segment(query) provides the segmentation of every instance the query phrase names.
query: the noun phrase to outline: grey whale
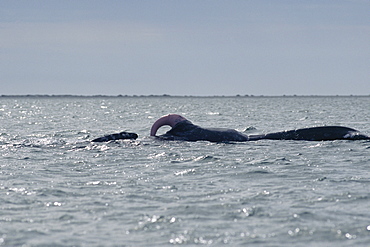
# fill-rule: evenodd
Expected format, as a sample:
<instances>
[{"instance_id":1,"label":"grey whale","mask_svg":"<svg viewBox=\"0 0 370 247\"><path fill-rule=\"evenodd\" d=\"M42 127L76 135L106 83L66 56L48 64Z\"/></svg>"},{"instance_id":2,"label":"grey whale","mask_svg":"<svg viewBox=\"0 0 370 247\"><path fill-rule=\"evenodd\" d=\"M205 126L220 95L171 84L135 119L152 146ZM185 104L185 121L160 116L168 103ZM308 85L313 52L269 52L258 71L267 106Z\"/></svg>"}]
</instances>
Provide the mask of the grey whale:
<instances>
[{"instance_id":1,"label":"grey whale","mask_svg":"<svg viewBox=\"0 0 370 247\"><path fill-rule=\"evenodd\" d=\"M341 126L325 126L306 128L256 135L247 135L233 129L221 128L204 128L194 124L182 116L175 114L169 114L158 119L153 125L151 129L150 135L159 139L164 140L195 141L226 142L240 142L253 141L265 139L272 140L294 140L317 141L344 140L370 140L370 137L365 135L354 129ZM135 139L139 136L136 133L122 132L121 133L109 135L99 138L93 140L93 142L103 142L122 139ZM158 129L166 125L173 127L163 135L156 135Z\"/></svg>"}]
</instances>

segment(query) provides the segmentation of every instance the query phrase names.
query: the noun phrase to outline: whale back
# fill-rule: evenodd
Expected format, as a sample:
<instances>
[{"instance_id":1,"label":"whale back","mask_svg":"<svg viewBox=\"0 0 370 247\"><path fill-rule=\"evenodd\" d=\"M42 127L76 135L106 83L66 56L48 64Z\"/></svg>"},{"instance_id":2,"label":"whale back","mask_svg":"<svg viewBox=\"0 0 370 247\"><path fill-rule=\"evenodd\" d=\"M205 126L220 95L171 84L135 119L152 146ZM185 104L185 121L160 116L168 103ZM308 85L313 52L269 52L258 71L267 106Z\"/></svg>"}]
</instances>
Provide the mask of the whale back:
<instances>
[{"instance_id":1,"label":"whale back","mask_svg":"<svg viewBox=\"0 0 370 247\"><path fill-rule=\"evenodd\" d=\"M266 134L263 139L280 140L297 140L318 141L341 140L365 140L370 139L370 137L365 135L354 129L346 127L338 126L323 126L319 127L316 127L285 131Z\"/></svg>"},{"instance_id":2,"label":"whale back","mask_svg":"<svg viewBox=\"0 0 370 247\"><path fill-rule=\"evenodd\" d=\"M223 142L233 142L248 141L248 137L237 131L233 129L221 128L203 128L199 126L192 124L189 120L185 120L178 123L170 130L163 135L159 136L161 139L172 140L197 141Z\"/></svg>"},{"instance_id":3,"label":"whale back","mask_svg":"<svg viewBox=\"0 0 370 247\"><path fill-rule=\"evenodd\" d=\"M112 134L97 138L91 141L94 142L106 142L115 140L130 139L137 139L138 137L139 136L135 133L125 132L122 132L118 133Z\"/></svg>"}]
</instances>

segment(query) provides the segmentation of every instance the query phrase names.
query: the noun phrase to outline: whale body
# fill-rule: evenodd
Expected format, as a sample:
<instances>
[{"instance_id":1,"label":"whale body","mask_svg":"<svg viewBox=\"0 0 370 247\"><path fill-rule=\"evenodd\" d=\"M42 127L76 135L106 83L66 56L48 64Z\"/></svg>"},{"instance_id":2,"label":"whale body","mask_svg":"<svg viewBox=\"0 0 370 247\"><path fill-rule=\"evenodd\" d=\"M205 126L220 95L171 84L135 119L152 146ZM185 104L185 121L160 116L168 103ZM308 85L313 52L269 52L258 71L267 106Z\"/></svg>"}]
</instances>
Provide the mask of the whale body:
<instances>
[{"instance_id":1,"label":"whale body","mask_svg":"<svg viewBox=\"0 0 370 247\"><path fill-rule=\"evenodd\" d=\"M354 129L340 126L326 126L307 128L257 135L246 135L233 129L221 128L204 128L193 124L192 122L181 116L176 114L169 114L158 119L153 125L151 131L151 136L155 136L161 139L166 140L200 141L221 142L239 142L252 141L264 139L277 140L296 140L317 141L340 140L369 140L370 137L365 135ZM162 135L156 136L157 130L164 125L168 125L173 128Z\"/></svg>"}]
</instances>

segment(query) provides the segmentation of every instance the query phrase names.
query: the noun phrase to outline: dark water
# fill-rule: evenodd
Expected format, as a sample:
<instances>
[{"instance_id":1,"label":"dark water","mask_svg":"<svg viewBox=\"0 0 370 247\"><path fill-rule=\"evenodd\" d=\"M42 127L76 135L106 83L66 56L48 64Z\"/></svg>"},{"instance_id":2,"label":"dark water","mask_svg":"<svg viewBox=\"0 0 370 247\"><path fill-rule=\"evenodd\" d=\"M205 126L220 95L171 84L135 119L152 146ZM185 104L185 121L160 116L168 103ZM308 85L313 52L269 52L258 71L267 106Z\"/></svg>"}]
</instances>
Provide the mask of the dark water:
<instances>
[{"instance_id":1,"label":"dark water","mask_svg":"<svg viewBox=\"0 0 370 247\"><path fill-rule=\"evenodd\" d=\"M370 246L370 141L337 141L321 142L264 140L237 144L221 144L205 142L166 142L149 138L150 127L157 118L168 113L181 114L196 124L206 127L226 127L252 134L323 125L342 125L357 129L370 135L370 97L226 97L212 98L142 97L80 98L76 97L48 98L27 97L11 98L2 97L0 104L0 246L169 246L173 245L248 246ZM131 131L140 134L136 142L127 140L107 143L89 143L96 137L121 131Z\"/></svg>"}]
</instances>

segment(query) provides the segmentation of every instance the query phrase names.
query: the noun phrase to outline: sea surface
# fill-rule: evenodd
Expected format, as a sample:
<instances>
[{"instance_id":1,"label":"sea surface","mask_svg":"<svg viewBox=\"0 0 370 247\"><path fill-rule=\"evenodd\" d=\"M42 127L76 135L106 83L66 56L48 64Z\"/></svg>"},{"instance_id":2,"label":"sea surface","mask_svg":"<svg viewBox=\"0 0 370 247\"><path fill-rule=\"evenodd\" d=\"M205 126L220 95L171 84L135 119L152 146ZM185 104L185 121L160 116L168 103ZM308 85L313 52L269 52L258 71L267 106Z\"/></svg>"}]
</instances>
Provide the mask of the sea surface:
<instances>
[{"instance_id":1,"label":"sea surface","mask_svg":"<svg viewBox=\"0 0 370 247\"><path fill-rule=\"evenodd\" d=\"M320 142L263 140L241 143L226 143L161 141L149 136L151 126L157 118L170 113L180 114L199 126L233 128L248 134L253 134L324 125L340 125L354 128L370 136L370 97L244 97L0 97L0 246L245 246L370 246L370 141L339 141ZM136 132L140 137L136 140L123 140L106 143L90 143L93 138L122 131ZM162 127L159 134L170 129Z\"/></svg>"}]
</instances>

